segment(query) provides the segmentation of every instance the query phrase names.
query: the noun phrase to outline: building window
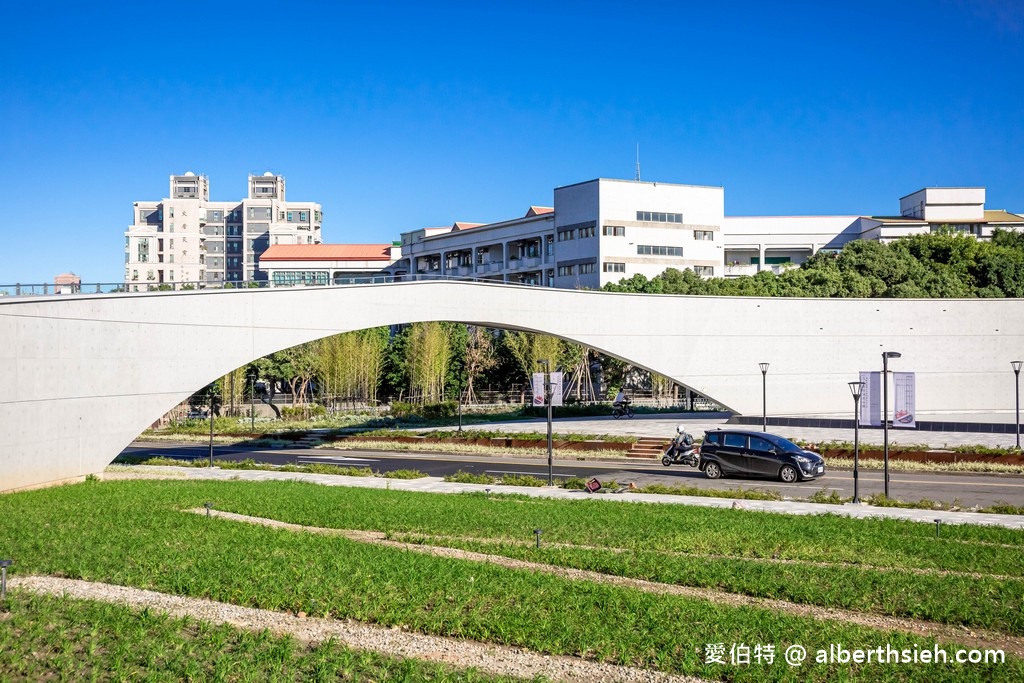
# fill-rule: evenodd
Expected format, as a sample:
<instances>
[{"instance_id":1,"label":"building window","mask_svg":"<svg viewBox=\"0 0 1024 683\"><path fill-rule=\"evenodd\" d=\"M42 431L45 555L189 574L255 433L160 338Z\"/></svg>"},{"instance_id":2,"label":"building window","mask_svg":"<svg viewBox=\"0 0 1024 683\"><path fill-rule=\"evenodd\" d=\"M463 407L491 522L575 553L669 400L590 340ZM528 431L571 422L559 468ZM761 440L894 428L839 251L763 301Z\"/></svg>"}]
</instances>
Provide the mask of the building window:
<instances>
[{"instance_id":1,"label":"building window","mask_svg":"<svg viewBox=\"0 0 1024 683\"><path fill-rule=\"evenodd\" d=\"M558 266L558 276L563 277L567 276L571 276L575 274L575 266L570 265L568 266Z\"/></svg>"},{"instance_id":2,"label":"building window","mask_svg":"<svg viewBox=\"0 0 1024 683\"><path fill-rule=\"evenodd\" d=\"M696 274L703 277L709 277L713 276L713 266L694 266L693 269Z\"/></svg>"},{"instance_id":3,"label":"building window","mask_svg":"<svg viewBox=\"0 0 1024 683\"><path fill-rule=\"evenodd\" d=\"M700 241L713 241L714 237L713 231L703 230L694 230L694 239Z\"/></svg>"},{"instance_id":4,"label":"building window","mask_svg":"<svg viewBox=\"0 0 1024 683\"><path fill-rule=\"evenodd\" d=\"M683 249L681 247L650 245L637 245L637 251L638 255L672 256L683 257Z\"/></svg>"},{"instance_id":5,"label":"building window","mask_svg":"<svg viewBox=\"0 0 1024 683\"><path fill-rule=\"evenodd\" d=\"M137 261L143 263L149 261L149 240L146 238L139 238L137 250L138 256Z\"/></svg>"},{"instance_id":6,"label":"building window","mask_svg":"<svg viewBox=\"0 0 1024 683\"><path fill-rule=\"evenodd\" d=\"M683 223L683 215L680 213L673 213L642 211L636 211L637 221L654 222Z\"/></svg>"},{"instance_id":7,"label":"building window","mask_svg":"<svg viewBox=\"0 0 1024 683\"><path fill-rule=\"evenodd\" d=\"M582 227L579 231L579 235L581 239L589 237L594 237L596 234L596 226L592 225L590 226Z\"/></svg>"},{"instance_id":8,"label":"building window","mask_svg":"<svg viewBox=\"0 0 1024 683\"><path fill-rule=\"evenodd\" d=\"M625 226L603 226L602 231L602 235L607 236L625 236Z\"/></svg>"},{"instance_id":9,"label":"building window","mask_svg":"<svg viewBox=\"0 0 1024 683\"><path fill-rule=\"evenodd\" d=\"M168 217L170 218L174 218L174 207L172 206L168 208Z\"/></svg>"},{"instance_id":10,"label":"building window","mask_svg":"<svg viewBox=\"0 0 1024 683\"><path fill-rule=\"evenodd\" d=\"M549 257L553 256L554 252L554 235L547 235L545 241L545 254Z\"/></svg>"},{"instance_id":11,"label":"building window","mask_svg":"<svg viewBox=\"0 0 1024 683\"><path fill-rule=\"evenodd\" d=\"M304 211L300 211L299 216L300 223L301 222L307 222L308 220L308 212Z\"/></svg>"},{"instance_id":12,"label":"building window","mask_svg":"<svg viewBox=\"0 0 1024 683\"><path fill-rule=\"evenodd\" d=\"M293 222L293 213L292 211L288 211L287 214L287 221L289 222Z\"/></svg>"},{"instance_id":13,"label":"building window","mask_svg":"<svg viewBox=\"0 0 1024 683\"><path fill-rule=\"evenodd\" d=\"M272 275L272 282L274 286L316 285L327 285L328 273L325 271L275 271Z\"/></svg>"},{"instance_id":14,"label":"building window","mask_svg":"<svg viewBox=\"0 0 1024 683\"><path fill-rule=\"evenodd\" d=\"M170 272L169 270L169 279L170 281L174 281L175 277L175 271L171 270Z\"/></svg>"},{"instance_id":15,"label":"building window","mask_svg":"<svg viewBox=\"0 0 1024 683\"><path fill-rule=\"evenodd\" d=\"M579 274L591 274L595 272L595 263L584 263L579 265Z\"/></svg>"},{"instance_id":16,"label":"building window","mask_svg":"<svg viewBox=\"0 0 1024 683\"><path fill-rule=\"evenodd\" d=\"M575 239L576 229L570 229L568 230L558 230L558 241L561 242L573 240Z\"/></svg>"},{"instance_id":17,"label":"building window","mask_svg":"<svg viewBox=\"0 0 1024 683\"><path fill-rule=\"evenodd\" d=\"M603 265L603 272L624 273L625 271L625 263L621 262L605 262Z\"/></svg>"}]
</instances>

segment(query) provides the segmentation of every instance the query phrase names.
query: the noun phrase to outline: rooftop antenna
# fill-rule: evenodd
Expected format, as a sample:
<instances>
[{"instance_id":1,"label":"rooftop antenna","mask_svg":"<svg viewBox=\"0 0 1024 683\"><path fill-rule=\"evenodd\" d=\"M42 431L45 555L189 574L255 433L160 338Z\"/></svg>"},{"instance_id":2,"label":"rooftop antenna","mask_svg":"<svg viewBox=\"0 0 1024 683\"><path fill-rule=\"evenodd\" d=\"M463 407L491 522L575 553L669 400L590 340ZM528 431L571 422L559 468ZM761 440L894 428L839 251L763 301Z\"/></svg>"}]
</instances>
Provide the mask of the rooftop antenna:
<instances>
[{"instance_id":1,"label":"rooftop antenna","mask_svg":"<svg viewBox=\"0 0 1024 683\"><path fill-rule=\"evenodd\" d=\"M637 143L636 148L636 168L635 181L641 181L640 163L639 154L639 146Z\"/></svg>"}]
</instances>

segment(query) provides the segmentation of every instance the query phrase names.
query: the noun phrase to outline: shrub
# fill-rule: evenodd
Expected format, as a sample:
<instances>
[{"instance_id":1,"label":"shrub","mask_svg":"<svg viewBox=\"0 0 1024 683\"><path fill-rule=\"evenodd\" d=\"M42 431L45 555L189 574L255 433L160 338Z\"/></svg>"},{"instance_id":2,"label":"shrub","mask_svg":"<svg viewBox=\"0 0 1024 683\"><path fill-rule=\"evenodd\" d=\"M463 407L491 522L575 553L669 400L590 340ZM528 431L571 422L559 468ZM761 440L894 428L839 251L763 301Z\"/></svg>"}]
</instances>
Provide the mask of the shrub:
<instances>
[{"instance_id":1,"label":"shrub","mask_svg":"<svg viewBox=\"0 0 1024 683\"><path fill-rule=\"evenodd\" d=\"M420 471L411 469L401 469L387 472L382 475L384 478L395 479L415 479L427 477L428 475Z\"/></svg>"},{"instance_id":2,"label":"shrub","mask_svg":"<svg viewBox=\"0 0 1024 683\"><path fill-rule=\"evenodd\" d=\"M493 484L497 481L493 476L486 474L477 474L460 470L444 477L444 481L449 482L477 484Z\"/></svg>"}]
</instances>

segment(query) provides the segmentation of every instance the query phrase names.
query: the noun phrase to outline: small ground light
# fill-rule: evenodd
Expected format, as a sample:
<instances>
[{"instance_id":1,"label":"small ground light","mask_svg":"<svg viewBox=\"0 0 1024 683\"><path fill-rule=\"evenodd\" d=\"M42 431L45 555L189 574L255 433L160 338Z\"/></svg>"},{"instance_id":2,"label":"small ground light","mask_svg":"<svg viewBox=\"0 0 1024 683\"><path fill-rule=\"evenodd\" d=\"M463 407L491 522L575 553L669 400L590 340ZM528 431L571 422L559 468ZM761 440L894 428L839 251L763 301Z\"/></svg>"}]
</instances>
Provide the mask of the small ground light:
<instances>
[{"instance_id":1,"label":"small ground light","mask_svg":"<svg viewBox=\"0 0 1024 683\"><path fill-rule=\"evenodd\" d=\"M941 519L936 519L934 520L936 527L936 537L938 538L940 534L940 531Z\"/></svg>"},{"instance_id":2,"label":"small ground light","mask_svg":"<svg viewBox=\"0 0 1024 683\"><path fill-rule=\"evenodd\" d=\"M210 502L205 502L204 505L207 511L207 517L210 517L210 511L214 503Z\"/></svg>"},{"instance_id":3,"label":"small ground light","mask_svg":"<svg viewBox=\"0 0 1024 683\"><path fill-rule=\"evenodd\" d=\"M535 528L533 531L534 534L536 539L536 546L539 550L540 546L540 540L542 532L543 531L539 528Z\"/></svg>"},{"instance_id":4,"label":"small ground light","mask_svg":"<svg viewBox=\"0 0 1024 683\"><path fill-rule=\"evenodd\" d=\"M489 488L485 488L485 493L488 498L491 492L491 489Z\"/></svg>"},{"instance_id":5,"label":"small ground light","mask_svg":"<svg viewBox=\"0 0 1024 683\"><path fill-rule=\"evenodd\" d=\"M0 562L0 600L5 599L6 593L6 577L7 567L14 563L12 559L2 559Z\"/></svg>"}]
</instances>

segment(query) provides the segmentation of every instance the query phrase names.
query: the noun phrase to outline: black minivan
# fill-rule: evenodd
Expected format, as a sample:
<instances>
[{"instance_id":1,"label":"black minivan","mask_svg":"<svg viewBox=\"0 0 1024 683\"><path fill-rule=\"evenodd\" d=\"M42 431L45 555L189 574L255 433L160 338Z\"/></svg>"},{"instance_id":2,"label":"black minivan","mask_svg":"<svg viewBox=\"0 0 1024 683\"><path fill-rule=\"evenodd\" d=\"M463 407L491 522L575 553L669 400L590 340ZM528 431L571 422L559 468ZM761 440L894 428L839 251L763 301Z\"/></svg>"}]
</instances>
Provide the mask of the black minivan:
<instances>
[{"instance_id":1,"label":"black minivan","mask_svg":"<svg viewBox=\"0 0 1024 683\"><path fill-rule=\"evenodd\" d=\"M824 460L819 454L803 449L786 438L763 432L726 429L714 429L706 432L700 451L700 467L708 478L715 479L731 474L778 478L787 483L814 479L825 474Z\"/></svg>"}]
</instances>

